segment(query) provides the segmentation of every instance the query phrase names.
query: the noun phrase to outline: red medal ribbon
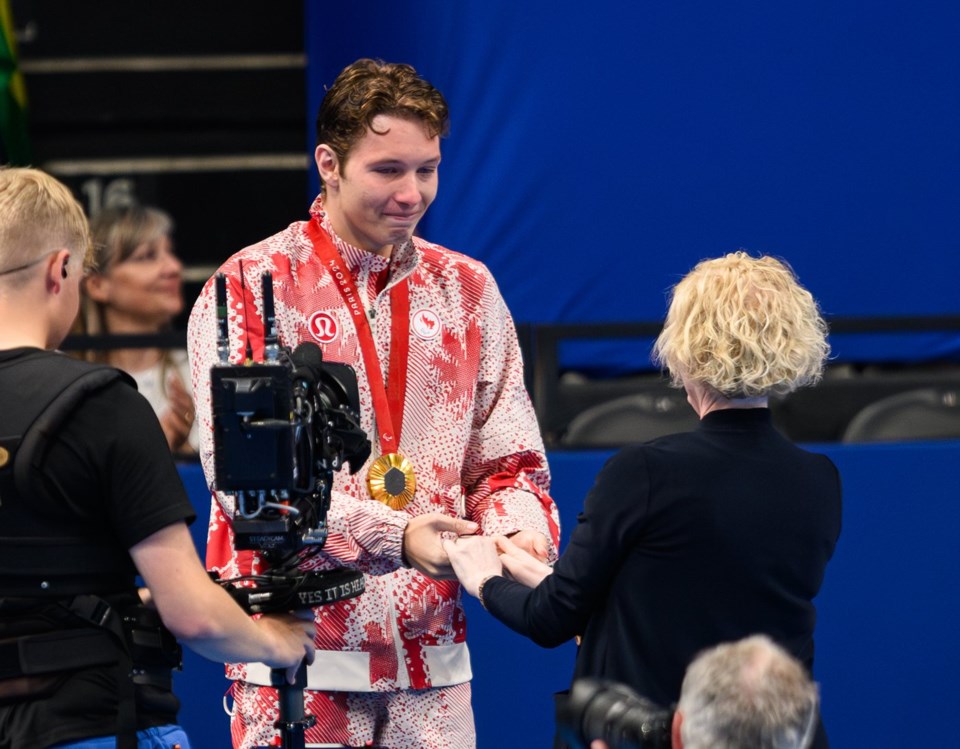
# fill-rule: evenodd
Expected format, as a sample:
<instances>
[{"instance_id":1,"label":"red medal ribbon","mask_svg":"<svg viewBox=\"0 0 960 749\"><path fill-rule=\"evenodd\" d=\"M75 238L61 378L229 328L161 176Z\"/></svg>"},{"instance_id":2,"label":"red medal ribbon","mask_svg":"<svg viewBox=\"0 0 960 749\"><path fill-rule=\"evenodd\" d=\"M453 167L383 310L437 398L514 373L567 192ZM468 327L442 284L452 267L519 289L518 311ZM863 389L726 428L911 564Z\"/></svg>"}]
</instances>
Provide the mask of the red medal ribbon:
<instances>
[{"instance_id":1,"label":"red medal ribbon","mask_svg":"<svg viewBox=\"0 0 960 749\"><path fill-rule=\"evenodd\" d=\"M342 260L330 236L321 226L318 218L314 217L307 225L307 232L320 258L334 280L354 323L372 395L381 452L387 454L399 452L400 431L402 426L409 347L409 291L406 278L390 289L391 309L391 332L389 380L385 386L372 330L351 274L343 268Z\"/></svg>"}]
</instances>

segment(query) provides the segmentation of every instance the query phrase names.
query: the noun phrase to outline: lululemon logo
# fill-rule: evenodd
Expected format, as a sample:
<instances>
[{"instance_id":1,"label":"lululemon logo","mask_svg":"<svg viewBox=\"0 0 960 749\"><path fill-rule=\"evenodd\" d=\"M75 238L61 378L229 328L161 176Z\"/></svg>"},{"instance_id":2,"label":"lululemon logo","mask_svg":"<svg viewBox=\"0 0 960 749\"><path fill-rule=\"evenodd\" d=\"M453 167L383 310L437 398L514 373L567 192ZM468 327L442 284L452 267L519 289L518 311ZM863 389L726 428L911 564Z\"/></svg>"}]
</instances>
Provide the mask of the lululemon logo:
<instances>
[{"instance_id":1,"label":"lululemon logo","mask_svg":"<svg viewBox=\"0 0 960 749\"><path fill-rule=\"evenodd\" d=\"M309 325L310 332L317 341L324 344L329 344L336 340L339 335L339 324L333 316L326 312L317 312L310 318Z\"/></svg>"},{"instance_id":2,"label":"lululemon logo","mask_svg":"<svg viewBox=\"0 0 960 749\"><path fill-rule=\"evenodd\" d=\"M431 310L427 309L423 309L414 313L412 321L412 326L415 333L418 337L424 340L429 340L434 338L441 332L441 323L437 314Z\"/></svg>"}]
</instances>

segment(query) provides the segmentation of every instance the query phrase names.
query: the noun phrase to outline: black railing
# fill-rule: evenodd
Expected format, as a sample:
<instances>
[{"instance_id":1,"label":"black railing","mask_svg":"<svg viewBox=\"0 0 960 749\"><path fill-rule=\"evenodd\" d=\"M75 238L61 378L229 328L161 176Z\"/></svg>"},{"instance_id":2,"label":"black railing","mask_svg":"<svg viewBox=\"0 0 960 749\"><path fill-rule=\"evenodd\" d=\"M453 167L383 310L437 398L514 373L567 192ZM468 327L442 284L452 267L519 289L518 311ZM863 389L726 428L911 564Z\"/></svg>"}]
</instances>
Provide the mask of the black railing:
<instances>
[{"instance_id":1,"label":"black railing","mask_svg":"<svg viewBox=\"0 0 960 749\"><path fill-rule=\"evenodd\" d=\"M587 409L625 395L643 394L675 400L677 393L648 361L638 361L635 372L576 378L573 382L566 378L560 350L563 342L620 339L655 339L662 327L662 321L624 323L544 324L517 324L517 331L525 362L526 383L548 447L562 446L564 433L571 420ZM864 407L886 396L915 388L943 386L960 387L960 356L951 362L937 361L932 354L927 362L898 363L887 356L882 362L863 361L830 371L818 388L802 390L771 403L777 425L794 440L811 442L840 440L847 423ZM926 316L827 317L831 335L929 333L951 331L960 332L960 315ZM175 330L153 335L72 335L60 347L67 351L154 347L165 348L186 348L186 330Z\"/></svg>"},{"instance_id":2,"label":"black railing","mask_svg":"<svg viewBox=\"0 0 960 749\"><path fill-rule=\"evenodd\" d=\"M565 342L576 340L647 339L652 343L662 328L662 321L626 323L543 324L527 326L524 339L527 368L527 382L545 440L550 447L562 446L565 429L573 418L587 409L626 395L641 394L675 399L676 392L650 362L638 362L635 373L602 375L568 381L564 376L567 364L561 361L560 347ZM896 357L875 361L848 362L839 377L840 369L829 370L822 384L816 388L803 390L771 403L777 425L794 440L811 442L840 440L850 419L861 409L883 397L915 388L941 386L960 387L960 356L947 364L931 354L928 361L898 364ZM831 335L934 333L954 331L960 334L960 315L939 316L826 317ZM886 369L870 368L870 364L884 364Z\"/></svg>"},{"instance_id":3,"label":"black railing","mask_svg":"<svg viewBox=\"0 0 960 749\"><path fill-rule=\"evenodd\" d=\"M98 335L72 334L65 339L59 348L64 351L106 351L118 349L152 348L171 349L186 349L186 343L187 335L185 330L172 330L164 332L151 334L110 334Z\"/></svg>"}]
</instances>

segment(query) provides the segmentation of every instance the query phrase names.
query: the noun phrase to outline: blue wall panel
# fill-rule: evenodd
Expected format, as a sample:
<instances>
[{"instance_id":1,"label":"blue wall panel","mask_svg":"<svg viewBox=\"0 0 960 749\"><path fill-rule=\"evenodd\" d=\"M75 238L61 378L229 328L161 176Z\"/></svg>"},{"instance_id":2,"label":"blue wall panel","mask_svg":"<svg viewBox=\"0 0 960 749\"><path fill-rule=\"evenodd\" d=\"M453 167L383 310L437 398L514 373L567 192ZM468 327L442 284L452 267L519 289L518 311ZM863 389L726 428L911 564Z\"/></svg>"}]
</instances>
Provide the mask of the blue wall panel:
<instances>
[{"instance_id":1,"label":"blue wall panel","mask_svg":"<svg viewBox=\"0 0 960 749\"><path fill-rule=\"evenodd\" d=\"M960 203L960 78L955 42L960 26L960 4L944 2L713 3L697 0L662 3L584 3L562 0L423 1L414 6L308 3L306 9L309 132L324 89L343 66L361 55L410 62L445 93L452 107L452 132L444 147L440 195L424 222L424 236L482 259L491 267L517 320L525 322L655 321L664 313L664 292L697 260L740 248L787 257L830 315L957 314L955 285L960 272L956 206ZM911 352L913 341L896 341L896 350Z\"/></svg>"}]
</instances>

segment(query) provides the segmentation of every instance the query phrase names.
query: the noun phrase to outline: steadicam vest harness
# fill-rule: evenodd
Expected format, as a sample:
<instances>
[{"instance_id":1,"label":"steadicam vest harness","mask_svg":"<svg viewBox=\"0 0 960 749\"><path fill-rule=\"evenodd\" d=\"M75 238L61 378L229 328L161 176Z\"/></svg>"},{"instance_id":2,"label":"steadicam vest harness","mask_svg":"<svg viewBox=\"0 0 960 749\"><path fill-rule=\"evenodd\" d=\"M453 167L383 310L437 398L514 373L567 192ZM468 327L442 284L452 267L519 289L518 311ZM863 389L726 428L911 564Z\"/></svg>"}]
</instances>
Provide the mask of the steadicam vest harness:
<instances>
[{"instance_id":1,"label":"steadicam vest harness","mask_svg":"<svg viewBox=\"0 0 960 749\"><path fill-rule=\"evenodd\" d=\"M93 365L51 352L34 351L0 364L0 515L0 594L54 597L102 590L116 590L123 586L117 567L117 550L76 532L68 514L70 487L60 487L44 475L49 449L57 439L61 427L89 395L120 379L133 382L127 375L111 367Z\"/></svg>"},{"instance_id":2,"label":"steadicam vest harness","mask_svg":"<svg viewBox=\"0 0 960 749\"><path fill-rule=\"evenodd\" d=\"M118 690L118 749L136 749L136 685L152 685L170 691L170 668L180 666L180 648L154 611L130 603L129 586L117 568L117 551L70 531L69 521L60 523L46 535L44 524L37 517L52 518L66 510L66 493L50 481L41 481L49 449L65 421L90 394L121 379L136 387L129 376L111 367L94 365L49 352L36 351L0 365L0 512L0 693L0 702L42 698L51 692L60 677L74 670L96 666L114 667ZM34 631L23 634L24 621L40 623ZM126 595L112 596L107 593L125 589Z\"/></svg>"}]
</instances>

